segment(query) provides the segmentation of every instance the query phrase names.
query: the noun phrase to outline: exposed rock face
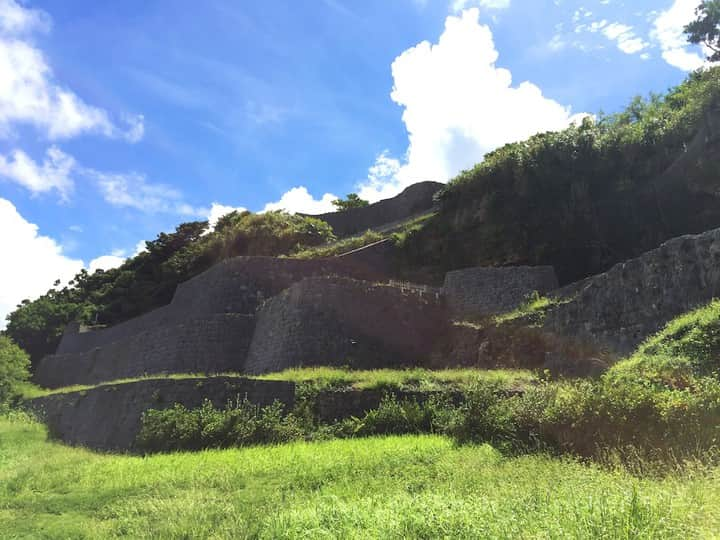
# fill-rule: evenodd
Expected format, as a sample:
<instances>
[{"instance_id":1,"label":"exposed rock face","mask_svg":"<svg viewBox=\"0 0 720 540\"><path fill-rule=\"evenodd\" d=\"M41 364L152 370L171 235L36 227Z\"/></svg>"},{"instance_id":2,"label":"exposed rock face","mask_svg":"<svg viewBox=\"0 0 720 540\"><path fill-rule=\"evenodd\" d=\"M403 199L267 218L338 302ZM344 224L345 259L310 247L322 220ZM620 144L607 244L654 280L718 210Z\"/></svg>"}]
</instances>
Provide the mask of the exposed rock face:
<instances>
[{"instance_id":1,"label":"exposed rock face","mask_svg":"<svg viewBox=\"0 0 720 540\"><path fill-rule=\"evenodd\" d=\"M709 301L720 294L720 228L702 234L683 236L669 241L637 258L618 264L607 272L557 291L556 296L567 301L550 309L545 318L544 329L555 334L574 338L580 341L594 344L600 349L619 355L629 353L645 338L661 329L664 324L673 318Z\"/></svg>"},{"instance_id":2,"label":"exposed rock face","mask_svg":"<svg viewBox=\"0 0 720 540\"><path fill-rule=\"evenodd\" d=\"M261 381L235 377L215 377L198 379L150 379L129 383L100 386L86 391L72 392L52 395L29 400L26 405L41 416L47 424L51 436L72 445L80 445L103 450L132 450L135 439L140 429L142 413L149 409L165 409L177 402L189 408L199 407L205 399L209 399L216 407L224 407L227 403L246 398L252 403L263 406L270 405L276 399L290 409L294 403L295 387L293 383L274 381Z\"/></svg>"},{"instance_id":3,"label":"exposed rock face","mask_svg":"<svg viewBox=\"0 0 720 540\"><path fill-rule=\"evenodd\" d=\"M377 202L366 207L312 216L329 223L337 236L347 236L363 232L367 230L394 223L430 210L434 207L433 197L444 185L440 183L427 181L414 184L395 197Z\"/></svg>"},{"instance_id":4,"label":"exposed rock face","mask_svg":"<svg viewBox=\"0 0 720 540\"><path fill-rule=\"evenodd\" d=\"M299 282L266 303L259 312L257 327L245 368L246 372L252 374L276 371L291 367L316 365L349 366L358 369L425 365L433 347L447 336L448 323L439 290L423 287L403 288L399 286L381 285L341 278L312 278Z\"/></svg>"},{"instance_id":5,"label":"exposed rock face","mask_svg":"<svg viewBox=\"0 0 720 540\"><path fill-rule=\"evenodd\" d=\"M443 291L451 316L457 320L478 320L493 314L511 311L523 302L533 292L544 294L557 288L558 284L553 268L548 266L532 267L523 266L503 268L471 268L446 273Z\"/></svg>"}]
</instances>

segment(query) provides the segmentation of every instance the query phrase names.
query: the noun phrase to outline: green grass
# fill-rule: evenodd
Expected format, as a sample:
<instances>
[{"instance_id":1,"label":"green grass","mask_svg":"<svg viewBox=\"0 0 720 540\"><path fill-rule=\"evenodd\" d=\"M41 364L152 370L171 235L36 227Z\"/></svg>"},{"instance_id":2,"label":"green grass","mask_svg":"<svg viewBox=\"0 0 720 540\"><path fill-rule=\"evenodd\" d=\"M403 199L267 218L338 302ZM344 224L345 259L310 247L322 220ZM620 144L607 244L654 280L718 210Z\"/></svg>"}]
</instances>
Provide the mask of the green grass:
<instances>
[{"instance_id":1,"label":"green grass","mask_svg":"<svg viewBox=\"0 0 720 540\"><path fill-rule=\"evenodd\" d=\"M433 371L424 369L391 370L387 369L360 371L326 367L289 369L285 371L249 377L262 380L283 380L297 383L314 382L321 387L352 387L358 389L383 388L390 387L424 390L433 390L459 388L477 381L497 382L514 388L536 381L536 377L530 370L519 370L505 369L493 370L453 369ZM75 385L54 389L43 388L31 383L23 383L17 387L23 398L30 399L49 395L88 390L101 386L107 386L156 379L182 379L216 377L248 377L242 373L234 372L212 375L197 373L186 373L119 379L92 385Z\"/></svg>"},{"instance_id":2,"label":"green grass","mask_svg":"<svg viewBox=\"0 0 720 540\"><path fill-rule=\"evenodd\" d=\"M507 458L488 446L455 446L447 439L434 436L391 437L159 455L144 457L99 454L47 442L44 427L20 418L0 420L0 538L16 538L412 538L714 538L720 528L720 469L697 467L662 478L636 478L624 472L541 455Z\"/></svg>"},{"instance_id":3,"label":"green grass","mask_svg":"<svg viewBox=\"0 0 720 540\"><path fill-rule=\"evenodd\" d=\"M51 395L80 391L84 391L103 386L109 386L136 382L145 380L172 379L178 380L187 379L219 377L245 377L245 375L235 372L216 374L211 375L200 373L183 373L167 374L149 375L140 377L117 379L96 384L86 385L74 385L52 389L43 388L35 384L28 382L18 385L18 390L23 398L29 399Z\"/></svg>"},{"instance_id":4,"label":"green grass","mask_svg":"<svg viewBox=\"0 0 720 540\"><path fill-rule=\"evenodd\" d=\"M698 377L707 376L717 377L720 373L720 300L714 300L706 305L679 316L671 321L660 331L643 342L630 357L619 362L611 368L609 375L617 380L642 378L653 383L674 388L686 388L694 385Z\"/></svg>"},{"instance_id":5,"label":"green grass","mask_svg":"<svg viewBox=\"0 0 720 540\"><path fill-rule=\"evenodd\" d=\"M536 291L529 296L525 302L512 311L497 315L492 317L492 322L498 325L511 321L523 318L527 319L527 324L537 324L542 322L546 310L552 306L569 302L573 299L563 299L551 298L539 295Z\"/></svg>"},{"instance_id":6,"label":"green grass","mask_svg":"<svg viewBox=\"0 0 720 540\"><path fill-rule=\"evenodd\" d=\"M345 253L368 245L383 239L388 235L369 230L361 235L351 237L327 244L323 245L306 248L293 254L293 258L305 259L331 257Z\"/></svg>"},{"instance_id":7,"label":"green grass","mask_svg":"<svg viewBox=\"0 0 720 540\"><path fill-rule=\"evenodd\" d=\"M479 382L494 382L510 387L519 387L536 381L537 377L529 370L500 369L494 370L462 369L429 370L420 368L401 370L386 369L368 370L353 370L325 367L312 367L290 369L280 372L255 377L264 380L286 380L298 383L315 382L320 386L339 387L351 387L357 389L386 388L399 388L423 390L458 389Z\"/></svg>"}]
</instances>

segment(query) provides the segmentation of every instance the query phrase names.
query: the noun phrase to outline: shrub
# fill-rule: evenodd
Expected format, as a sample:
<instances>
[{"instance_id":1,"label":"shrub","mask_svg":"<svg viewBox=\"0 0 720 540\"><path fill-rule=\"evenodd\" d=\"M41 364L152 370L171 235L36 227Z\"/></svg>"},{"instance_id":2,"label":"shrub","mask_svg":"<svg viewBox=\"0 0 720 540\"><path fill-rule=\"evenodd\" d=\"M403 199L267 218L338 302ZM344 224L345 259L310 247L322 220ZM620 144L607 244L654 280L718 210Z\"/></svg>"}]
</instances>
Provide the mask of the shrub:
<instances>
[{"instance_id":1,"label":"shrub","mask_svg":"<svg viewBox=\"0 0 720 540\"><path fill-rule=\"evenodd\" d=\"M496 384L475 384L465 393L465 400L451 416L448 426L448 433L460 443L489 443L502 447L515 446L517 442L517 426L514 420L513 409L514 402L503 394L502 387Z\"/></svg>"},{"instance_id":2,"label":"shrub","mask_svg":"<svg viewBox=\"0 0 720 540\"><path fill-rule=\"evenodd\" d=\"M27 354L7 337L0 335L0 408L3 408L11 404L18 398L20 393L19 386L29 379L29 370L30 362Z\"/></svg>"},{"instance_id":3,"label":"shrub","mask_svg":"<svg viewBox=\"0 0 720 540\"><path fill-rule=\"evenodd\" d=\"M175 404L172 408L161 410L150 409L143 414L141 429L136 440L137 448L148 451L197 450L201 449L262 444L275 444L303 438L304 434L302 427L293 414L284 414L283 405L277 401L266 407L259 407L244 399L221 409L215 408L209 400L205 400L199 408L189 409L180 404Z\"/></svg>"},{"instance_id":4,"label":"shrub","mask_svg":"<svg viewBox=\"0 0 720 540\"><path fill-rule=\"evenodd\" d=\"M413 399L400 400L393 394L386 394L381 401L378 408L367 412L365 416L360 422L357 435L379 435L427 433L432 432L434 424L433 419L434 409L431 404L427 402L422 404Z\"/></svg>"}]
</instances>

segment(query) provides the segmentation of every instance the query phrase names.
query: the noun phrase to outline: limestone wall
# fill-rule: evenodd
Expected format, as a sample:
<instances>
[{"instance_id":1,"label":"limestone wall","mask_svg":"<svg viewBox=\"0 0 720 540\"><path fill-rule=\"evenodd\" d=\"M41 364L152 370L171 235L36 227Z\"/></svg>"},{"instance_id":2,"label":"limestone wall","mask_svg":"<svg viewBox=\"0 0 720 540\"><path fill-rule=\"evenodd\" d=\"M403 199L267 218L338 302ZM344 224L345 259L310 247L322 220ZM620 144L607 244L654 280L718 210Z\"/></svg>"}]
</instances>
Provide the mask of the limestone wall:
<instances>
[{"instance_id":1,"label":"limestone wall","mask_svg":"<svg viewBox=\"0 0 720 540\"><path fill-rule=\"evenodd\" d=\"M47 424L51 436L71 445L80 445L103 450L132 450L135 438L141 426L141 414L150 408L163 409L179 403L189 408L199 407L204 399L208 399L217 407L223 407L230 401L246 398L253 403L263 406L269 405L276 399L290 409L294 404L295 387L293 383L274 381L261 381L235 377L213 377L201 379L152 379L129 383L100 386L86 391L63 393L32 399L27 402L28 407L39 414Z\"/></svg>"},{"instance_id":2,"label":"limestone wall","mask_svg":"<svg viewBox=\"0 0 720 540\"><path fill-rule=\"evenodd\" d=\"M327 275L344 275L360 279L381 280L386 278L386 271L377 261L355 257L306 260L266 257L236 257L221 262L199 275L179 285L171 303L138 317L107 328L78 332L78 325L71 325L65 333L57 350L57 354L65 354L86 352L118 341L125 340L148 329L181 323L187 319L222 313L254 314L257 308L264 300L273 296L305 277Z\"/></svg>"},{"instance_id":3,"label":"limestone wall","mask_svg":"<svg viewBox=\"0 0 720 540\"><path fill-rule=\"evenodd\" d=\"M84 328L74 323L68 326L63 335L56 352L58 354L65 354L83 352L126 338L148 329L170 323L176 320L178 314L167 305L137 317L110 327L94 329L90 328Z\"/></svg>"},{"instance_id":4,"label":"limestone wall","mask_svg":"<svg viewBox=\"0 0 720 540\"><path fill-rule=\"evenodd\" d=\"M643 340L660 329L670 319L701 305L720 295L720 228L698 235L689 235L673 239L639 257L617 265L607 272L560 290L558 295L566 301L555 306L547 313L544 326L546 330L565 336L571 336L617 354L629 353Z\"/></svg>"},{"instance_id":5,"label":"limestone wall","mask_svg":"<svg viewBox=\"0 0 720 540\"><path fill-rule=\"evenodd\" d=\"M520 266L518 267L500 267L496 268L482 267L460 270L447 273L444 283L443 290L451 316L457 320L476 320L491 315L511 311L516 308L534 291L542 294L557 288L558 284L553 268L546 266L534 267Z\"/></svg>"},{"instance_id":6,"label":"limestone wall","mask_svg":"<svg viewBox=\"0 0 720 540\"><path fill-rule=\"evenodd\" d=\"M35 382L46 388L54 388L78 384L95 384L106 381L165 373L208 373L241 372L254 330L254 316L234 314L216 314L197 318L191 318L176 324L155 327L81 353L58 354L45 357L38 365L34 378Z\"/></svg>"},{"instance_id":7,"label":"limestone wall","mask_svg":"<svg viewBox=\"0 0 720 540\"><path fill-rule=\"evenodd\" d=\"M258 315L258 321L245 368L246 373L252 374L276 371L291 367L314 365L349 366L359 369L423 365L429 360L431 348L446 334L447 319L442 300L434 294L427 294L414 290L341 278L310 278L296 284L264 304Z\"/></svg>"},{"instance_id":8,"label":"limestone wall","mask_svg":"<svg viewBox=\"0 0 720 540\"><path fill-rule=\"evenodd\" d=\"M433 197L444 185L440 183L427 181L414 184L395 197L383 200L363 208L350 209L346 211L329 213L313 216L329 223L337 236L348 236L388 224L400 221L423 212L431 210L434 205Z\"/></svg>"}]
</instances>

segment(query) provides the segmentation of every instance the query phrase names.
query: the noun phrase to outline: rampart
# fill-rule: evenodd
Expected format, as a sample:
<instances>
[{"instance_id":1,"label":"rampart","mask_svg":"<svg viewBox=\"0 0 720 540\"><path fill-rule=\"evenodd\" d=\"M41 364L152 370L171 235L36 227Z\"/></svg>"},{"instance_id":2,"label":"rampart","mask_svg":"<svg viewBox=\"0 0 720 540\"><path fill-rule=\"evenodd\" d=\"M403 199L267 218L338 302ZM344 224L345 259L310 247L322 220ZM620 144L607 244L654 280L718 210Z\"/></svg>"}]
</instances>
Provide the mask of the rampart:
<instances>
[{"instance_id":1,"label":"rampart","mask_svg":"<svg viewBox=\"0 0 720 540\"><path fill-rule=\"evenodd\" d=\"M552 267L545 266L533 267L522 266L520 267L472 268L446 273L443 290L451 316L457 320L478 320L489 315L507 312L516 308L534 291L543 294L558 288L558 282Z\"/></svg>"},{"instance_id":2,"label":"rampart","mask_svg":"<svg viewBox=\"0 0 720 540\"><path fill-rule=\"evenodd\" d=\"M237 314L215 314L197 318L187 319L183 322L155 327L87 351L46 356L37 367L34 379L45 388L55 388L77 384L95 384L106 381L150 375L178 373L216 373L241 372L248 352L255 324L254 316Z\"/></svg>"},{"instance_id":3,"label":"rampart","mask_svg":"<svg viewBox=\"0 0 720 540\"><path fill-rule=\"evenodd\" d=\"M266 299L274 296L294 283L306 277L329 275L343 275L361 279L380 280L388 278L385 273L372 264L359 258L338 258L305 260L267 257L236 257L221 262L199 275L179 285L171 303L143 315L107 328L80 332L77 325L72 325L64 335L57 350L57 354L81 353L129 338L152 328L181 323L189 318L195 318L221 313L254 314L258 306Z\"/></svg>"},{"instance_id":4,"label":"rampart","mask_svg":"<svg viewBox=\"0 0 720 540\"><path fill-rule=\"evenodd\" d=\"M148 379L130 383L103 385L88 390L56 394L29 400L26 405L41 416L47 424L51 436L72 445L80 445L103 450L132 450L135 439L140 429L142 413L149 409L165 409L177 402L189 408L199 407L206 398L217 407L224 407L227 403L246 398L256 405L267 406L277 399L289 409L294 405L295 387L293 383L277 381L262 381L236 377L213 377L209 378L173 379Z\"/></svg>"},{"instance_id":5,"label":"rampart","mask_svg":"<svg viewBox=\"0 0 720 540\"><path fill-rule=\"evenodd\" d=\"M299 282L266 303L259 312L256 330L245 368L245 373L254 374L276 371L291 367L317 365L348 366L359 369L424 365L429 360L431 350L437 341L443 339L448 323L442 299L437 292L423 288L411 289L340 278L311 278Z\"/></svg>"},{"instance_id":6,"label":"rampart","mask_svg":"<svg viewBox=\"0 0 720 540\"><path fill-rule=\"evenodd\" d=\"M547 311L543 329L557 334L572 337L584 342L596 344L600 348L619 355L629 353L645 338L661 329L664 324L673 318L711 300L720 294L720 228L697 235L688 235L673 239L639 257L616 265L607 272L566 287L554 293L560 302Z\"/></svg>"},{"instance_id":7,"label":"rampart","mask_svg":"<svg viewBox=\"0 0 720 540\"><path fill-rule=\"evenodd\" d=\"M432 209L435 205L433 197L444 185L437 182L426 181L411 185L398 195L392 198L383 200L362 208L356 208L343 211L310 216L323 220L330 224L336 235L342 237L362 232L394 222L398 222L410 217Z\"/></svg>"}]
</instances>

